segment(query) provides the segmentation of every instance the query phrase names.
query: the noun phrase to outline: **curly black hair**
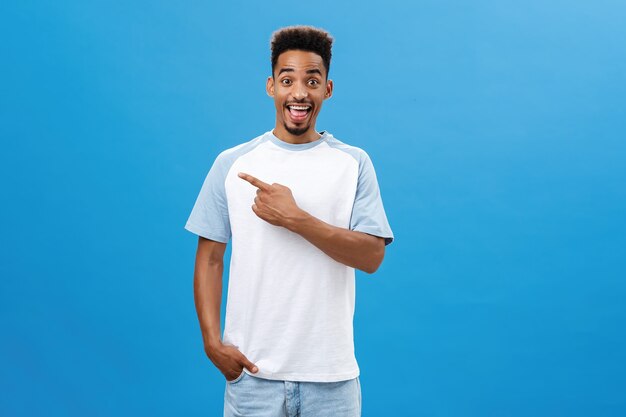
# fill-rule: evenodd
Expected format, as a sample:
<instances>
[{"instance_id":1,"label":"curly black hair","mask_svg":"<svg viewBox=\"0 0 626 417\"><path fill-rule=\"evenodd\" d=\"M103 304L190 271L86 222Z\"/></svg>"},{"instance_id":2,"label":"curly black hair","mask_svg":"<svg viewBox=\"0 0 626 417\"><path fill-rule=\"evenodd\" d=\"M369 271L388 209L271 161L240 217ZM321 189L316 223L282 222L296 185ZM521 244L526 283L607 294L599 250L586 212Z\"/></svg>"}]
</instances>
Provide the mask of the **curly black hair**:
<instances>
[{"instance_id":1,"label":"curly black hair","mask_svg":"<svg viewBox=\"0 0 626 417\"><path fill-rule=\"evenodd\" d=\"M281 28L273 33L270 44L271 48L271 53L272 75L273 75L278 58L281 53L291 50L301 50L315 53L321 56L326 70L326 78L328 78L328 74L330 67L330 63L332 54L331 51L333 40L332 36L325 30L311 26L298 25Z\"/></svg>"}]
</instances>

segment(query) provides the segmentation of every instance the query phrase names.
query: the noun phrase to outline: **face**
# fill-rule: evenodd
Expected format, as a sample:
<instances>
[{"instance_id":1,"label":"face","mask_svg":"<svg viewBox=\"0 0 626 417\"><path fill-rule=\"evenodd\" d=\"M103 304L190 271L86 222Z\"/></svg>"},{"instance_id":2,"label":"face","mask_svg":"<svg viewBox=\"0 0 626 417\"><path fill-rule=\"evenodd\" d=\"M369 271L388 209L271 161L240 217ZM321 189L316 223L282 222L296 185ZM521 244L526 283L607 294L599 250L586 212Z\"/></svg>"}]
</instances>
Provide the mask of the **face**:
<instances>
[{"instance_id":1,"label":"face","mask_svg":"<svg viewBox=\"0 0 626 417\"><path fill-rule=\"evenodd\" d=\"M268 77L266 89L268 94L274 98L276 110L276 123L275 134L282 138L292 139L296 141L303 138L313 140L317 138L315 123L322 106L323 101L332 96L333 80L326 80L327 75L321 56L312 52L296 50L290 50L279 55L274 71L273 77Z\"/></svg>"}]
</instances>

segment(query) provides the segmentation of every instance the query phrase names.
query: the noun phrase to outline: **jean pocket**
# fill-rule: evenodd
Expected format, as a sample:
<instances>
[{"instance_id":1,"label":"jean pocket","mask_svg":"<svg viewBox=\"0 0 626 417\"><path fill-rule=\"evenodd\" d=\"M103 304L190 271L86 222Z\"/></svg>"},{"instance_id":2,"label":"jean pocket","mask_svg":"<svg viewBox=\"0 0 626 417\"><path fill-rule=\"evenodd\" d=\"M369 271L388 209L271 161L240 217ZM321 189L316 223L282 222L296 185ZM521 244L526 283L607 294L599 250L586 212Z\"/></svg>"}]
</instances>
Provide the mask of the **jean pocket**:
<instances>
[{"instance_id":1,"label":"jean pocket","mask_svg":"<svg viewBox=\"0 0 626 417\"><path fill-rule=\"evenodd\" d=\"M242 371L240 375L233 380L226 380L228 384L234 384L238 382L242 379L245 374L245 369L242 369Z\"/></svg>"}]
</instances>

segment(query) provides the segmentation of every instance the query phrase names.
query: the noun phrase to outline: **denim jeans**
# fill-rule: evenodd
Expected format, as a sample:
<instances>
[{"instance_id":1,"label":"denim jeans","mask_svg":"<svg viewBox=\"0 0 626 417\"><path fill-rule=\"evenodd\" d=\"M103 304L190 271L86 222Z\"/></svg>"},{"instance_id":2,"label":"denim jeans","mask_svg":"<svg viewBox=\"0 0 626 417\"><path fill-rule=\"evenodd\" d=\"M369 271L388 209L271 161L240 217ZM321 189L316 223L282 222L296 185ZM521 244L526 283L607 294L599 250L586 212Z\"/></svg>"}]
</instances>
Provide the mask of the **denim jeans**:
<instances>
[{"instance_id":1,"label":"denim jeans","mask_svg":"<svg viewBox=\"0 0 626 417\"><path fill-rule=\"evenodd\" d=\"M280 381L258 378L244 372L233 381L227 381L224 399L224 417L355 417L361 417L361 390L359 378L336 382L302 382Z\"/></svg>"}]
</instances>

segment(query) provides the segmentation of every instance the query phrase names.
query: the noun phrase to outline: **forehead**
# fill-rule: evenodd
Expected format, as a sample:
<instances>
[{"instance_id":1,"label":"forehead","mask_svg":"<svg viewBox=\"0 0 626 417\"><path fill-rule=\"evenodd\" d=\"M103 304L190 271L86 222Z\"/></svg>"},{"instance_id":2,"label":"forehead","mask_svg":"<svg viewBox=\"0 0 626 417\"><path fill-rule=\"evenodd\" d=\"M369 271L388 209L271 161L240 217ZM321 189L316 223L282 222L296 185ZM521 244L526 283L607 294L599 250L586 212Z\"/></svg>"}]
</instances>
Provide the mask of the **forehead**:
<instances>
[{"instance_id":1,"label":"forehead","mask_svg":"<svg viewBox=\"0 0 626 417\"><path fill-rule=\"evenodd\" d=\"M325 69L322 57L314 52L297 50L289 50L280 54L277 60L275 71L277 73L284 68L289 68L298 71L304 71L312 69L319 69L323 75L325 73Z\"/></svg>"}]
</instances>

